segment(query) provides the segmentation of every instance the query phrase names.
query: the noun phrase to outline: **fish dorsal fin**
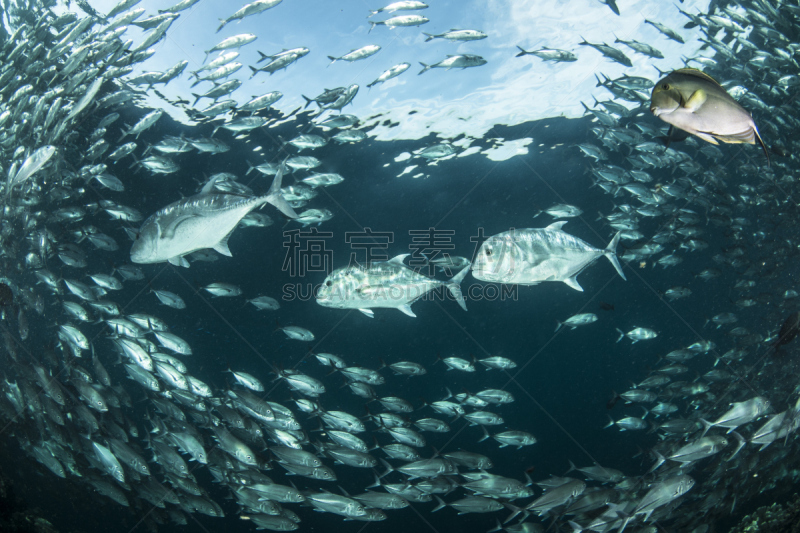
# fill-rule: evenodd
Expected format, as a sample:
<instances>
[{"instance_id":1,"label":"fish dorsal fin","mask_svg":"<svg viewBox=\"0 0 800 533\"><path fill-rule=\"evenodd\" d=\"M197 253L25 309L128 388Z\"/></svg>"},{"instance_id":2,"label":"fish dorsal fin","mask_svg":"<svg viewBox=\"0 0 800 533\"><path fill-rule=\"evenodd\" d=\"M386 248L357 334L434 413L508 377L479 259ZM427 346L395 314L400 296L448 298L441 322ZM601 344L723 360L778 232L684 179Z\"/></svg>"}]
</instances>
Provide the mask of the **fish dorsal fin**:
<instances>
[{"instance_id":1,"label":"fish dorsal fin","mask_svg":"<svg viewBox=\"0 0 800 533\"><path fill-rule=\"evenodd\" d=\"M212 246L214 250L223 255L230 257L232 257L231 253L228 246L228 241L232 233L232 232L223 237L216 245Z\"/></svg>"},{"instance_id":2,"label":"fish dorsal fin","mask_svg":"<svg viewBox=\"0 0 800 533\"><path fill-rule=\"evenodd\" d=\"M405 266L404 264L404 260L409 254L401 254L394 257L387 262Z\"/></svg>"},{"instance_id":3,"label":"fish dorsal fin","mask_svg":"<svg viewBox=\"0 0 800 533\"><path fill-rule=\"evenodd\" d=\"M213 178L208 180L201 190L201 194L207 194L211 192L213 190L216 183L218 179L217 177L213 177Z\"/></svg>"},{"instance_id":4,"label":"fish dorsal fin","mask_svg":"<svg viewBox=\"0 0 800 533\"><path fill-rule=\"evenodd\" d=\"M690 68L683 68L673 71L676 73L697 77L713 83L721 88L721 85L714 78L709 75L698 69Z\"/></svg>"},{"instance_id":5,"label":"fish dorsal fin","mask_svg":"<svg viewBox=\"0 0 800 533\"><path fill-rule=\"evenodd\" d=\"M416 318L416 316L413 312L409 304L406 304L399 306L396 308L405 314L411 317Z\"/></svg>"},{"instance_id":6,"label":"fish dorsal fin","mask_svg":"<svg viewBox=\"0 0 800 533\"><path fill-rule=\"evenodd\" d=\"M546 227L545 229L550 230L561 230L563 226L568 222L566 221L556 221Z\"/></svg>"}]
</instances>

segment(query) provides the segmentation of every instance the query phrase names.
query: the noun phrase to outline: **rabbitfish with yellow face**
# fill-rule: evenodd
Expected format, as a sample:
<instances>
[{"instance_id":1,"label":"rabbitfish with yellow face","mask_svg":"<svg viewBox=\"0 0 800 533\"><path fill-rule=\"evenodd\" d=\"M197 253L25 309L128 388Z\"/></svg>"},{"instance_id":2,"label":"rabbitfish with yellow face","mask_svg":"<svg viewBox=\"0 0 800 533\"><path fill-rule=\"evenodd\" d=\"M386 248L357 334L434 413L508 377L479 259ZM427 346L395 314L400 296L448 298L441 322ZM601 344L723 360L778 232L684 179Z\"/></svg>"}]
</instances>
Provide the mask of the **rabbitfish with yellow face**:
<instances>
[{"instance_id":1,"label":"rabbitfish with yellow face","mask_svg":"<svg viewBox=\"0 0 800 533\"><path fill-rule=\"evenodd\" d=\"M708 75L697 69L685 68L674 71L659 81L652 91L650 109L653 114L670 125L688 132L712 144L725 143L744 143L755 144L756 138L767 153L766 147L749 112L739 105L718 82Z\"/></svg>"}]
</instances>

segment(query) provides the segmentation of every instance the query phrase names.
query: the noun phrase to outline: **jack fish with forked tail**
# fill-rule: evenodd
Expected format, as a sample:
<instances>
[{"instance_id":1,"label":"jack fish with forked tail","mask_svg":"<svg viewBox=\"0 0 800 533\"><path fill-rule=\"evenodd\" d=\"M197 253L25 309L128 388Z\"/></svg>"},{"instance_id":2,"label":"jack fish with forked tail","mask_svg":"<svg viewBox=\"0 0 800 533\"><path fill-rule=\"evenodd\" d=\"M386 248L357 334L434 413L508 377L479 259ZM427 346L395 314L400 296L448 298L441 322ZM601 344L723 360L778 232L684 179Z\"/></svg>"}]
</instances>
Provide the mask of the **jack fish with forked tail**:
<instances>
[{"instance_id":1,"label":"jack fish with forked tail","mask_svg":"<svg viewBox=\"0 0 800 533\"><path fill-rule=\"evenodd\" d=\"M131 260L135 263L157 263L167 261L174 265L188 267L189 263L183 256L200 249L211 248L226 256L232 256L227 243L230 235L244 217L253 210L269 202L291 219L298 216L283 197L280 190L283 173L282 164L267 195L251 197L213 192L216 180L212 179L204 187L201 193L173 203L161 209L145 220L138 233L131 249Z\"/></svg>"},{"instance_id":2,"label":"jack fish with forked tail","mask_svg":"<svg viewBox=\"0 0 800 533\"><path fill-rule=\"evenodd\" d=\"M469 270L468 264L447 282L434 279L417 272L405 265L403 261L410 254L401 254L387 261L373 262L366 266L350 266L338 269L331 273L317 291L317 302L320 306L342 309L357 309L368 316L373 317L372 308L396 308L408 316L415 317L410 305L433 289L444 286L465 311L466 305L460 287L461 282Z\"/></svg>"},{"instance_id":3,"label":"jack fish with forked tail","mask_svg":"<svg viewBox=\"0 0 800 533\"><path fill-rule=\"evenodd\" d=\"M626 280L616 255L615 250L620 237L619 232L605 249L598 249L579 239L561 230L566 221L560 221L543 228L516 229L489 237L481 246L472 265L473 276L481 281L526 285L535 285L545 281L562 281L575 290L584 291L575 278L585 269L601 256L607 257L622 278Z\"/></svg>"}]
</instances>

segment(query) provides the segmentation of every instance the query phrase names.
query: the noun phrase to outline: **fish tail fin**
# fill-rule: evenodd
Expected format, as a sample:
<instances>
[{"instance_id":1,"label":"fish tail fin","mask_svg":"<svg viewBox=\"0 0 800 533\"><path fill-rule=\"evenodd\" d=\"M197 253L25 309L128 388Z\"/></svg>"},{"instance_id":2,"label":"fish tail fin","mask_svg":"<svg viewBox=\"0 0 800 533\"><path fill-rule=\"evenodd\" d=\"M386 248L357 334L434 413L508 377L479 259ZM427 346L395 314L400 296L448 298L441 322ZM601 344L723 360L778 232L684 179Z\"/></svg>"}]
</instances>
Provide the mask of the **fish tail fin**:
<instances>
[{"instance_id":1,"label":"fish tail fin","mask_svg":"<svg viewBox=\"0 0 800 533\"><path fill-rule=\"evenodd\" d=\"M332 56L328 56L328 57L331 61L331 63L327 66L329 66L338 60L338 58Z\"/></svg>"},{"instance_id":2,"label":"fish tail fin","mask_svg":"<svg viewBox=\"0 0 800 533\"><path fill-rule=\"evenodd\" d=\"M434 39L435 37L434 35L423 32L423 36L424 34L426 37L425 42L428 42Z\"/></svg>"},{"instance_id":3,"label":"fish tail fin","mask_svg":"<svg viewBox=\"0 0 800 533\"><path fill-rule=\"evenodd\" d=\"M431 511L432 513L437 511L443 508L447 505L439 496L434 494L434 498L435 498L437 502L437 506Z\"/></svg>"},{"instance_id":4,"label":"fish tail fin","mask_svg":"<svg viewBox=\"0 0 800 533\"><path fill-rule=\"evenodd\" d=\"M618 328L616 328L620 335L616 342L618 343L625 337L625 333L621 330Z\"/></svg>"},{"instance_id":5,"label":"fish tail fin","mask_svg":"<svg viewBox=\"0 0 800 533\"><path fill-rule=\"evenodd\" d=\"M378 476L378 480L379 479L384 477L395 470L387 461L381 458L380 457L379 461L383 464L386 469L386 470L382 475Z\"/></svg>"},{"instance_id":6,"label":"fish tail fin","mask_svg":"<svg viewBox=\"0 0 800 533\"><path fill-rule=\"evenodd\" d=\"M369 28L368 33L370 33L374 27L382 23L380 22L369 21L370 25L370 30Z\"/></svg>"},{"instance_id":7,"label":"fish tail fin","mask_svg":"<svg viewBox=\"0 0 800 533\"><path fill-rule=\"evenodd\" d=\"M656 457L656 461L653 466L648 472L648 473L652 473L653 472L661 466L666 460L664 456L656 450L652 450L652 452Z\"/></svg>"},{"instance_id":8,"label":"fish tail fin","mask_svg":"<svg viewBox=\"0 0 800 533\"><path fill-rule=\"evenodd\" d=\"M250 79L251 77L251 79L257 74L258 70L256 67L250 66L249 67L252 72Z\"/></svg>"},{"instance_id":9,"label":"fish tail fin","mask_svg":"<svg viewBox=\"0 0 800 533\"><path fill-rule=\"evenodd\" d=\"M306 105L302 108L305 109L315 100L309 98L304 95L300 95L306 100Z\"/></svg>"},{"instance_id":10,"label":"fish tail fin","mask_svg":"<svg viewBox=\"0 0 800 533\"><path fill-rule=\"evenodd\" d=\"M227 20L219 19L220 21L220 25L217 30L216 33L218 33L228 22Z\"/></svg>"},{"instance_id":11,"label":"fish tail fin","mask_svg":"<svg viewBox=\"0 0 800 533\"><path fill-rule=\"evenodd\" d=\"M246 161L247 165L248 165L248 169L245 174L247 176L251 171L255 169L255 166L251 163L248 161Z\"/></svg>"},{"instance_id":12,"label":"fish tail fin","mask_svg":"<svg viewBox=\"0 0 800 533\"><path fill-rule=\"evenodd\" d=\"M565 474L565 475L569 473L577 470L577 468L574 463L570 460L568 460L570 467Z\"/></svg>"},{"instance_id":13,"label":"fish tail fin","mask_svg":"<svg viewBox=\"0 0 800 533\"><path fill-rule=\"evenodd\" d=\"M766 146L757 129L755 125L753 125L753 128L756 139L757 139L761 146L767 159L768 167L772 165L771 164L769 154Z\"/></svg>"},{"instance_id":14,"label":"fish tail fin","mask_svg":"<svg viewBox=\"0 0 800 533\"><path fill-rule=\"evenodd\" d=\"M271 204L288 217L293 218L297 218L297 214L291 206L283 197L281 191L281 184L283 176L284 168L283 162L282 162L269 190L265 201Z\"/></svg>"},{"instance_id":15,"label":"fish tail fin","mask_svg":"<svg viewBox=\"0 0 800 533\"><path fill-rule=\"evenodd\" d=\"M424 68L417 74L419 75L424 74L422 73L426 72L432 68L432 67L424 63L420 62L420 63Z\"/></svg>"},{"instance_id":16,"label":"fish tail fin","mask_svg":"<svg viewBox=\"0 0 800 533\"><path fill-rule=\"evenodd\" d=\"M192 107L196 106L198 101L203 97L195 93L191 93L195 98L195 100L192 105Z\"/></svg>"},{"instance_id":17,"label":"fish tail fin","mask_svg":"<svg viewBox=\"0 0 800 533\"><path fill-rule=\"evenodd\" d=\"M366 487L367 489L381 486L381 481L373 469L374 483Z\"/></svg>"},{"instance_id":18,"label":"fish tail fin","mask_svg":"<svg viewBox=\"0 0 800 533\"><path fill-rule=\"evenodd\" d=\"M451 295L455 298L461 308L466 311L467 309L460 285L469 270L470 266L469 264L449 280L446 284L446 286Z\"/></svg>"},{"instance_id":19,"label":"fish tail fin","mask_svg":"<svg viewBox=\"0 0 800 533\"><path fill-rule=\"evenodd\" d=\"M715 425L700 417L700 421L703 426L703 432L701 436L701 438L705 436L708 430Z\"/></svg>"},{"instance_id":20,"label":"fish tail fin","mask_svg":"<svg viewBox=\"0 0 800 533\"><path fill-rule=\"evenodd\" d=\"M626 277L623 272L620 264L616 254L616 248L620 238L621 232L620 230L614 237L604 251L604 254L609 260L622 278L626 281Z\"/></svg>"},{"instance_id":21,"label":"fish tail fin","mask_svg":"<svg viewBox=\"0 0 800 533\"><path fill-rule=\"evenodd\" d=\"M523 522L530 514L524 509L518 507L506 502L502 505L513 512L503 523L504 524L508 523L521 514L524 516L522 520Z\"/></svg>"},{"instance_id":22,"label":"fish tail fin","mask_svg":"<svg viewBox=\"0 0 800 533\"><path fill-rule=\"evenodd\" d=\"M517 45L517 48L521 51L514 57L521 57L528 54L530 52L528 52L521 47Z\"/></svg>"}]
</instances>

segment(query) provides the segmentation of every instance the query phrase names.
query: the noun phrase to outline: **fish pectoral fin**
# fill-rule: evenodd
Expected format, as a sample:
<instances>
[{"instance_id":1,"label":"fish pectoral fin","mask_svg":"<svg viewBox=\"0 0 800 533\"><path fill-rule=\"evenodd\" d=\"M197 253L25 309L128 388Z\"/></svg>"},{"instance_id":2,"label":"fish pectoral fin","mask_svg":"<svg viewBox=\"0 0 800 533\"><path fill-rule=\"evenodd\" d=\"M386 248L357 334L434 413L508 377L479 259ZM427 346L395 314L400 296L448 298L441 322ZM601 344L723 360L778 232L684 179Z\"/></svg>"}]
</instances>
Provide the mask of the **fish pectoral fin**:
<instances>
[{"instance_id":1,"label":"fish pectoral fin","mask_svg":"<svg viewBox=\"0 0 800 533\"><path fill-rule=\"evenodd\" d=\"M583 292L583 288L581 287L577 281L576 276L574 276L563 280L565 284L566 284L570 287L578 291Z\"/></svg>"},{"instance_id":2,"label":"fish pectoral fin","mask_svg":"<svg viewBox=\"0 0 800 533\"><path fill-rule=\"evenodd\" d=\"M230 257L232 257L232 254L229 249L228 245L228 241L232 233L231 232L220 240L217 244L213 246L214 250L223 255Z\"/></svg>"},{"instance_id":3,"label":"fish pectoral fin","mask_svg":"<svg viewBox=\"0 0 800 533\"><path fill-rule=\"evenodd\" d=\"M159 232L160 238L164 239L173 238L175 235L179 226L185 222L194 218L201 216L196 214L188 214L177 217L173 223L162 229L160 225L157 224L159 228Z\"/></svg>"},{"instance_id":4,"label":"fish pectoral fin","mask_svg":"<svg viewBox=\"0 0 800 533\"><path fill-rule=\"evenodd\" d=\"M701 89L696 90L684 104L684 108L691 112L697 111L706 101L708 96L706 92Z\"/></svg>"},{"instance_id":5,"label":"fish pectoral fin","mask_svg":"<svg viewBox=\"0 0 800 533\"><path fill-rule=\"evenodd\" d=\"M374 318L374 313L372 310L368 309L358 309L358 311L371 318Z\"/></svg>"},{"instance_id":6,"label":"fish pectoral fin","mask_svg":"<svg viewBox=\"0 0 800 533\"><path fill-rule=\"evenodd\" d=\"M413 312L409 304L405 304L400 306L396 308L408 316L416 318L416 316Z\"/></svg>"},{"instance_id":7,"label":"fish pectoral fin","mask_svg":"<svg viewBox=\"0 0 800 533\"><path fill-rule=\"evenodd\" d=\"M715 138L715 137L710 134L706 132L695 131L694 134L698 137L705 141L715 145L719 144Z\"/></svg>"},{"instance_id":8,"label":"fish pectoral fin","mask_svg":"<svg viewBox=\"0 0 800 533\"><path fill-rule=\"evenodd\" d=\"M185 268L189 268L190 266L189 262L182 256L178 256L168 259L169 263L176 266L180 266Z\"/></svg>"}]
</instances>

